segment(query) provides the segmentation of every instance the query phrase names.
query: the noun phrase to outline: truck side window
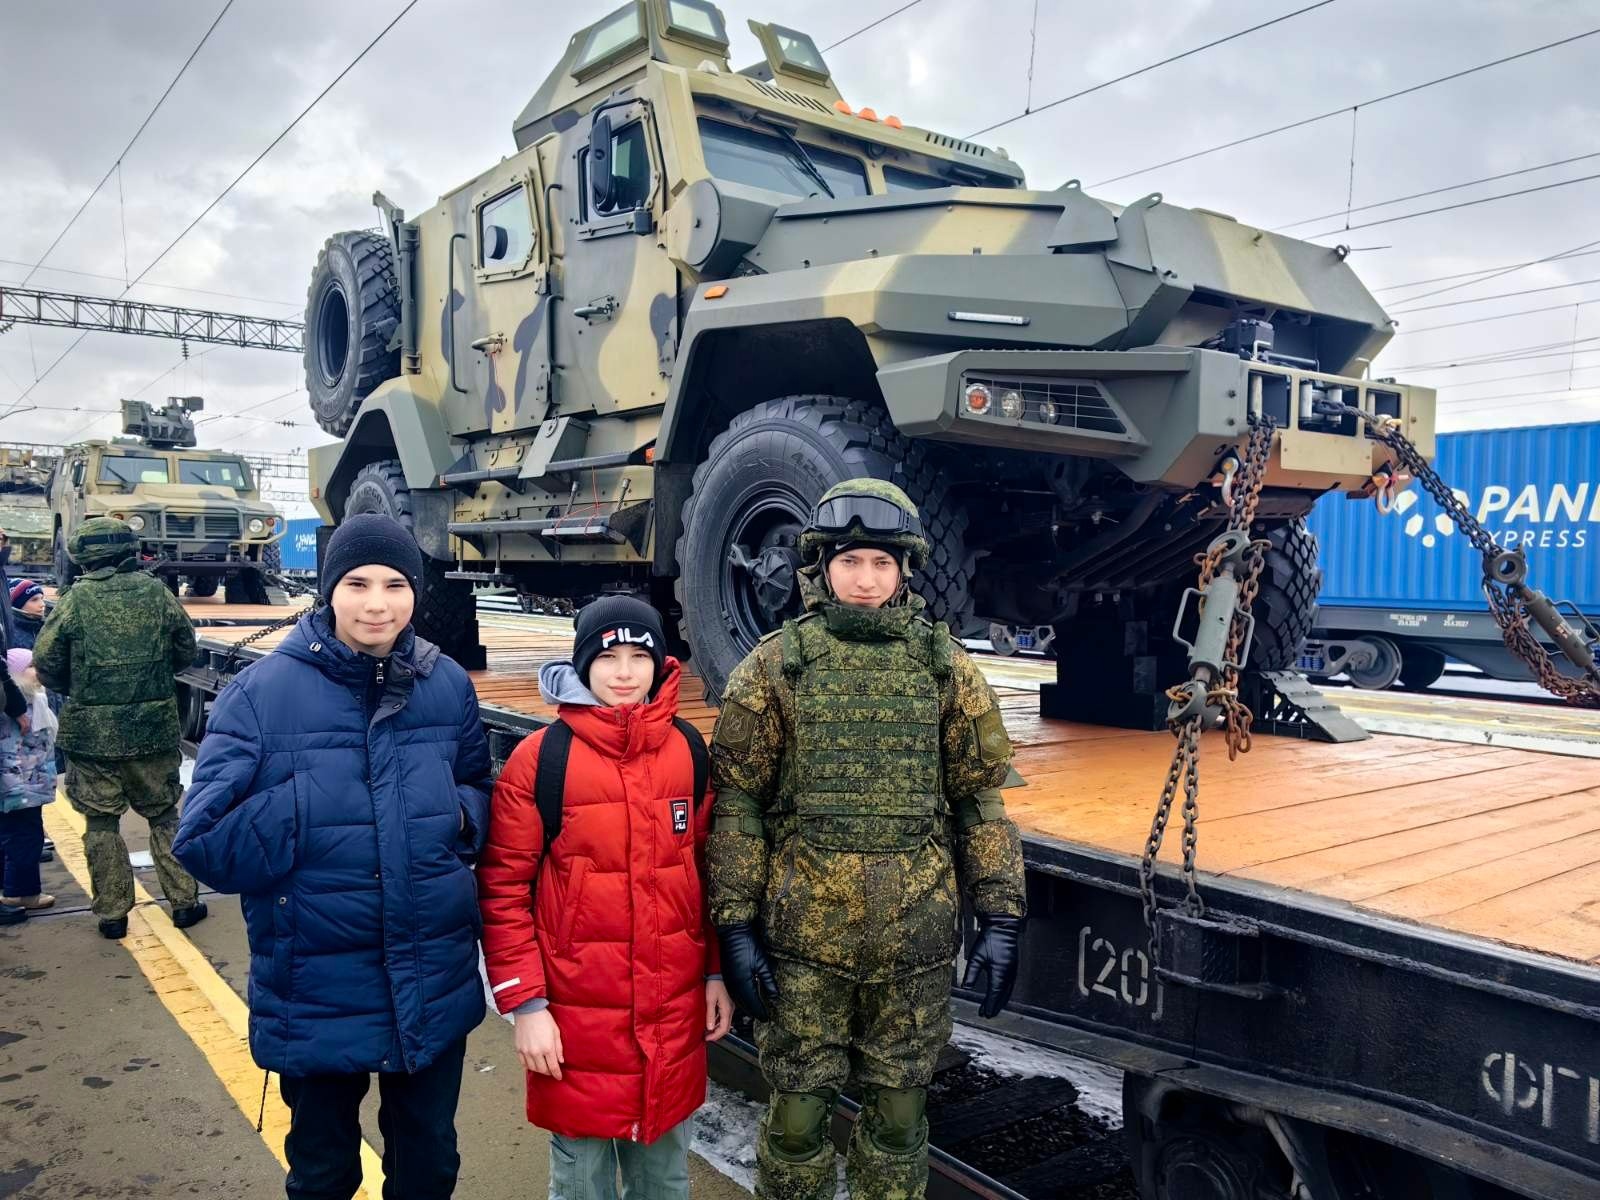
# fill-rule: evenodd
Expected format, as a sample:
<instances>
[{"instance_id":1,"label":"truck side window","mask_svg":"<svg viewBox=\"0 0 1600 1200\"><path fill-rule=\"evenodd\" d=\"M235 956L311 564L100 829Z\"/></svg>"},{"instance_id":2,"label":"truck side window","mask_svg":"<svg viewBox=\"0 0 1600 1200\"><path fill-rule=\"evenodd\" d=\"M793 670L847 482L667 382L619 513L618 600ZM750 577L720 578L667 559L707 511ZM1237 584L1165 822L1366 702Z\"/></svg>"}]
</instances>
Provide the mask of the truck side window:
<instances>
[{"instance_id":1,"label":"truck side window","mask_svg":"<svg viewBox=\"0 0 1600 1200\"><path fill-rule=\"evenodd\" d=\"M614 211L627 211L643 207L647 201L650 189L651 170L643 122L635 122L616 131L612 139L612 164L617 186Z\"/></svg>"},{"instance_id":2,"label":"truck side window","mask_svg":"<svg viewBox=\"0 0 1600 1200\"><path fill-rule=\"evenodd\" d=\"M525 188L520 185L484 203L479 209L480 267L516 267L526 260L535 240L532 213Z\"/></svg>"}]
</instances>

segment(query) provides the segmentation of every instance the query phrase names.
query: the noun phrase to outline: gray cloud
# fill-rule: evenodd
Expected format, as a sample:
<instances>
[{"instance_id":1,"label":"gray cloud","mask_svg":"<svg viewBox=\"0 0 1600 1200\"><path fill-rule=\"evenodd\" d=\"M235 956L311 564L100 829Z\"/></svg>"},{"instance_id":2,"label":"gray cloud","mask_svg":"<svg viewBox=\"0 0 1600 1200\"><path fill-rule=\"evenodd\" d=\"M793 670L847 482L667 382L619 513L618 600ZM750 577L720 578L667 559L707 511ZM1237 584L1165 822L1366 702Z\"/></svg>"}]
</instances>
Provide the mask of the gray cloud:
<instances>
[{"instance_id":1,"label":"gray cloud","mask_svg":"<svg viewBox=\"0 0 1600 1200\"><path fill-rule=\"evenodd\" d=\"M424 0L270 157L151 273L150 282L258 297L248 302L140 286L138 298L255 313L295 314L318 249L328 233L374 223L369 197L379 187L412 212L513 149L509 123L556 60L573 28L615 5ZM1598 12L1593 5L1505 0L1342 0L1323 9L985 135L1023 164L1034 187L1098 180L1584 30ZM122 278L124 250L135 274L394 16L404 0L238 0L122 167L123 214L114 178L33 281L41 286L114 295L117 282L60 273L60 268ZM221 6L219 0L102 1L72 5L8 4L0 15L0 106L27 115L0 128L0 259L33 261L121 148ZM1356 205L1600 149L1599 37L1358 113L1353 198ZM1033 0L928 0L829 54L847 99L959 136L1023 109ZM1350 188L1350 115L1096 189L1120 202L1154 191L1268 227L1341 208ZM1593 183L1349 234L1361 274L1373 286L1538 257L1592 238ZM1293 2L1224 4L1208 0L1128 0L1116 8L1043 2L1032 79L1036 105L1296 7ZM182 362L175 343L93 334L32 395L39 409L0 422L0 438L54 438L114 432L114 421L57 409L108 408ZM1435 372L1447 427L1600 416L1600 401L1542 399L1477 402L1475 397L1566 388L1565 360ZM214 413L238 412L298 385L301 365L290 355L223 349L192 358L144 395L203 390ZM1399 338L1379 362L1405 365L1572 337L1574 309ZM746 3L725 4L738 65L756 58L750 15L810 30L822 45L897 7L894 0ZM207 426L223 444L283 450L323 441L297 396L257 408L255 416L299 421L297 429L237 419ZM0 405L53 360L77 335L18 327L0 338ZM1406 317L1403 329L1600 296L1593 287ZM1595 276L1599 258L1529 270L1447 300ZM1361 215L1365 219L1595 172L1577 165ZM1600 392L1600 357L1578 358L1573 383ZM1579 336L1600 334L1599 306L1577 310ZM0 262L0 279L17 282L27 268ZM1460 387L1456 381L1496 376L1513 381Z\"/></svg>"}]
</instances>

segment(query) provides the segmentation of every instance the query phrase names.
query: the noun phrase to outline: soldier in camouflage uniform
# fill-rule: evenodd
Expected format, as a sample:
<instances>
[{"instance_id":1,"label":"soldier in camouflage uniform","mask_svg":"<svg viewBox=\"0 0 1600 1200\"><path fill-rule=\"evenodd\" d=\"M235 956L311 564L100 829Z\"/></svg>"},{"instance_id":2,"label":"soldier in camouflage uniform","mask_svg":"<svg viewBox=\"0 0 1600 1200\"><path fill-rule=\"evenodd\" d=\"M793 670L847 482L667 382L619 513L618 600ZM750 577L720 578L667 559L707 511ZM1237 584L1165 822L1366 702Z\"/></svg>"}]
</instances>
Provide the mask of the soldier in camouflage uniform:
<instances>
[{"instance_id":1,"label":"soldier in camouflage uniform","mask_svg":"<svg viewBox=\"0 0 1600 1200\"><path fill-rule=\"evenodd\" d=\"M68 554L85 573L63 594L41 630L34 648L35 668L44 685L66 696L57 742L67 758L65 786L71 805L87 819L84 841L100 932L108 938L124 937L134 894L128 851L120 832L120 816L130 807L149 822L151 851L161 885L179 928L191 926L207 915L194 880L172 856L172 842L178 823L180 750L174 674L192 663L196 647L192 623L165 586L138 566L136 535L124 521L96 517L81 524L68 540Z\"/></svg>"},{"instance_id":2,"label":"soldier in camouflage uniform","mask_svg":"<svg viewBox=\"0 0 1600 1200\"><path fill-rule=\"evenodd\" d=\"M827 1135L833 1104L853 1070L864 1104L848 1149L845 1175L854 1200L917 1200L925 1193L927 1170L926 1086L952 1027L949 998L959 934L959 883L981 924L965 983L988 977L983 1016L999 1013L1014 981L1024 904L1021 844L996 789L1009 774L1010 746L994 693L944 625L927 622L907 577L928 555L915 508L899 487L863 478L836 485L823 496L799 545L810 562L800 573L806 613L766 639L733 671L711 743L717 806L708 847L711 916L722 942L724 979L739 1004L757 1017L761 1064L774 1093L758 1136L757 1196L770 1200L823 1200L834 1195L834 1156ZM877 593L866 597L849 573L864 564L881 572Z\"/></svg>"}]
</instances>

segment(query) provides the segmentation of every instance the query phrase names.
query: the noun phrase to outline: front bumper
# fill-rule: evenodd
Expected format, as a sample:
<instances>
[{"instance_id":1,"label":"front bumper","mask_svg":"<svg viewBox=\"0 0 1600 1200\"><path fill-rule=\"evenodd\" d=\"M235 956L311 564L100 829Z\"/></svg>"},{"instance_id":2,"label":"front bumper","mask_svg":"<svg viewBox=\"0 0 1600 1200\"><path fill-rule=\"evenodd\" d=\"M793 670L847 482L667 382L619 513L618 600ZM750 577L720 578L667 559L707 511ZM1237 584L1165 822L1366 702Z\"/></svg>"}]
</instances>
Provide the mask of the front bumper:
<instances>
[{"instance_id":1,"label":"front bumper","mask_svg":"<svg viewBox=\"0 0 1600 1200\"><path fill-rule=\"evenodd\" d=\"M1365 421L1316 414L1312 400L1335 397L1375 415L1395 418L1425 458L1434 455L1434 391L1428 388L1354 379L1248 360L1224 352L1178 347L1154 347L1132 351L964 350L891 364L877 373L894 424L909 436L1039 453L1106 458L1135 481L1191 488L1211 478L1221 457L1246 436L1252 417L1269 416L1280 429L1266 481L1275 486L1317 491L1362 489L1388 453L1366 434ZM974 411L967 399L968 387L981 382L990 397L985 411Z\"/></svg>"}]
</instances>

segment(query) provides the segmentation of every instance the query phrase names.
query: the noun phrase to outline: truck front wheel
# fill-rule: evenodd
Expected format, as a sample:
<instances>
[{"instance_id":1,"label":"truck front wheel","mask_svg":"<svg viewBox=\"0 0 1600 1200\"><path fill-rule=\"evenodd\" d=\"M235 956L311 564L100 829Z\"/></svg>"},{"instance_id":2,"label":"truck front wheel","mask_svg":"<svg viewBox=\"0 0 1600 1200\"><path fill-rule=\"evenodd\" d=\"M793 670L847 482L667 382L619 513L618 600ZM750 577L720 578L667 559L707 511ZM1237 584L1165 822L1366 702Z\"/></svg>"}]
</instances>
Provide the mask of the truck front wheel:
<instances>
[{"instance_id":1,"label":"truck front wheel","mask_svg":"<svg viewBox=\"0 0 1600 1200\"><path fill-rule=\"evenodd\" d=\"M900 435L881 406L859 400L814 395L786 397L757 405L738 416L715 438L695 472L690 498L684 504L676 590L694 666L713 696L719 695L733 669L761 638L801 611L796 571L803 565L796 544L816 501L834 483L863 476L884 479L901 486L917 506L931 550L928 566L915 574L911 586L928 601L930 618L948 622L954 631L963 629L971 609L972 558L965 548L966 513L949 494L947 483L927 446Z\"/></svg>"},{"instance_id":2,"label":"truck front wheel","mask_svg":"<svg viewBox=\"0 0 1600 1200\"><path fill-rule=\"evenodd\" d=\"M1318 564L1319 543L1303 520L1296 520L1266 535L1269 543L1253 609L1255 628L1249 656L1249 668L1260 671L1286 670L1295 665L1300 650L1315 621L1322 574Z\"/></svg>"},{"instance_id":3,"label":"truck front wheel","mask_svg":"<svg viewBox=\"0 0 1600 1200\"><path fill-rule=\"evenodd\" d=\"M439 645L444 652L469 669L482 666L483 651L479 645L475 603L469 583L444 577L448 566L423 553L422 591L417 595L413 620L418 633ZM382 460L362 466L353 479L343 513L345 518L367 512L390 516L415 536L415 519L411 493L398 460Z\"/></svg>"}]
</instances>

